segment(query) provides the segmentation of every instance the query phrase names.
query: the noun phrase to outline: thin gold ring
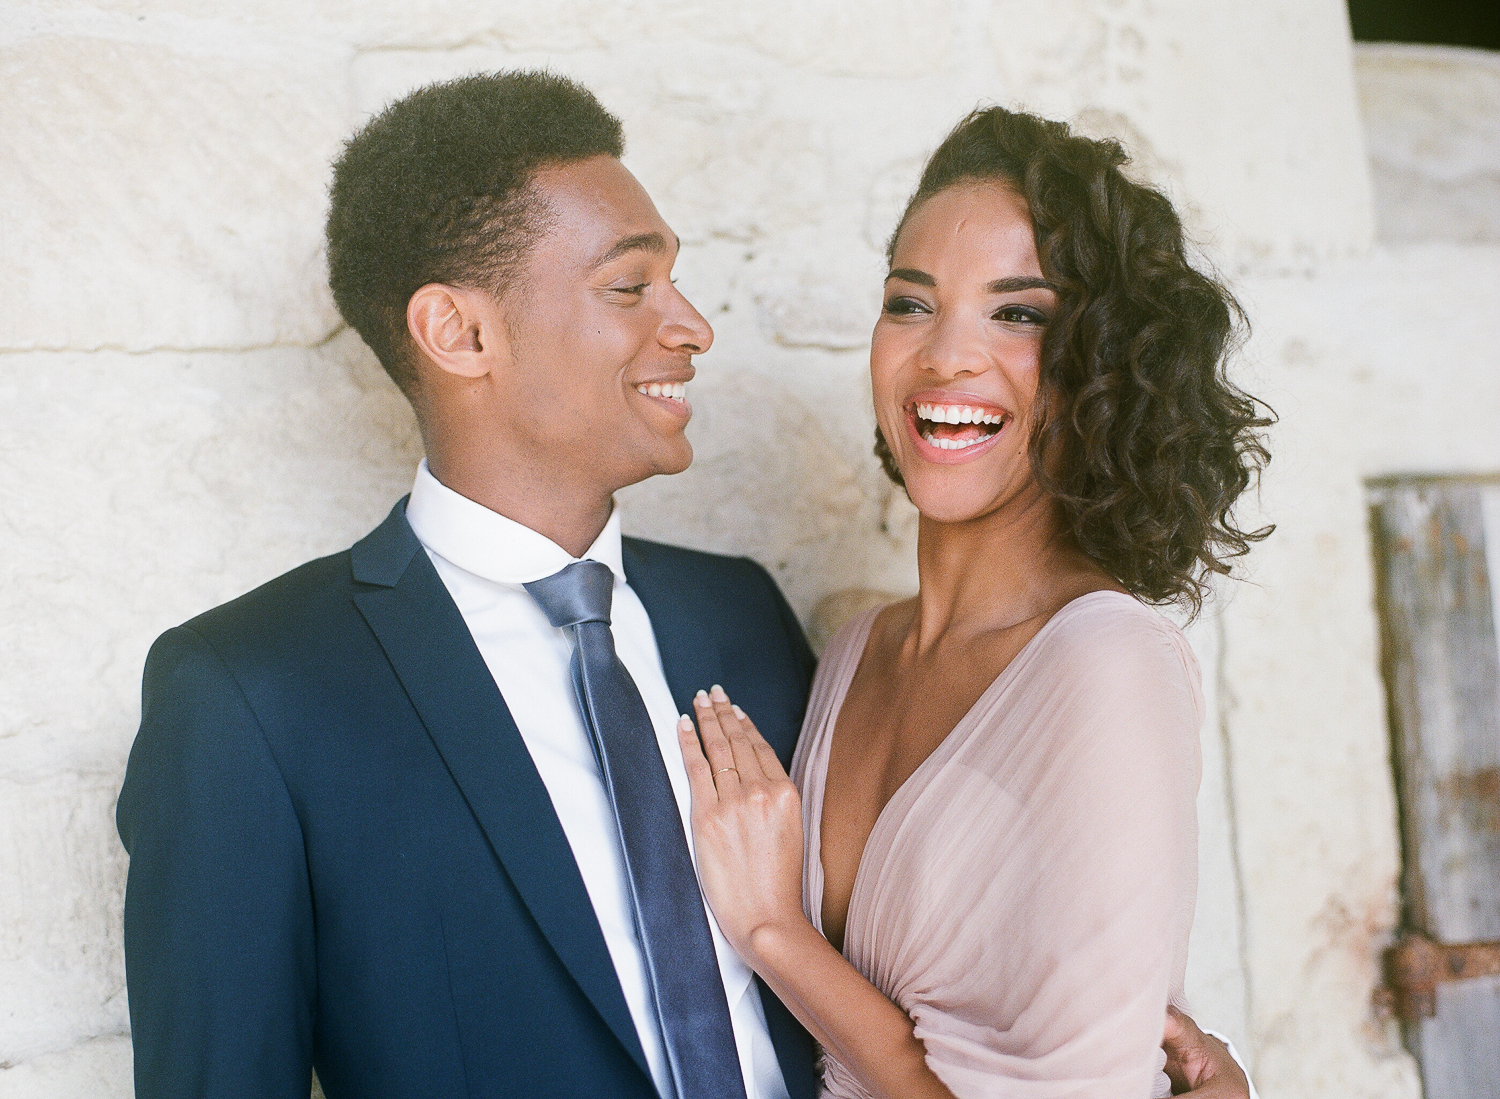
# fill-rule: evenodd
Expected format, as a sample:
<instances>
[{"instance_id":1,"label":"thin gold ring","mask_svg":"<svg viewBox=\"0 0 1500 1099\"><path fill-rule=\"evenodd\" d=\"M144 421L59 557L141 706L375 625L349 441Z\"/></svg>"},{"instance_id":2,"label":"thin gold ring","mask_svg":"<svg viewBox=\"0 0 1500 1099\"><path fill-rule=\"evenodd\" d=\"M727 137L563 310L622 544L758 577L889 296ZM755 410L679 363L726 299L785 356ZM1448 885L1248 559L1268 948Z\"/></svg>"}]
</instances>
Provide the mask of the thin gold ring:
<instances>
[{"instance_id":1,"label":"thin gold ring","mask_svg":"<svg viewBox=\"0 0 1500 1099\"><path fill-rule=\"evenodd\" d=\"M738 774L738 771L736 767L726 767L713 771L710 778L715 778L720 773L728 772L732 771Z\"/></svg>"}]
</instances>

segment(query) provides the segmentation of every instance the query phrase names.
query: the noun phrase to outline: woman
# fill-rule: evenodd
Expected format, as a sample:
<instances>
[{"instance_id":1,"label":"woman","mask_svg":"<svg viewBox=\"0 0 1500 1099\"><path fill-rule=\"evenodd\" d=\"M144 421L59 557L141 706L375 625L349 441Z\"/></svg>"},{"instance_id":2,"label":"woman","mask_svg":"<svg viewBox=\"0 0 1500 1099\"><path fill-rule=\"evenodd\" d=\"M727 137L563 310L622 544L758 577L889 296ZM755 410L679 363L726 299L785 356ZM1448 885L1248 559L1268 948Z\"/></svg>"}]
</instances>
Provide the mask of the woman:
<instances>
[{"instance_id":1,"label":"woman","mask_svg":"<svg viewBox=\"0 0 1500 1099\"><path fill-rule=\"evenodd\" d=\"M1240 315L1227 290L1186 263L1181 225L1165 197L1124 177L1119 145L1076 137L1064 125L993 107L964 119L932 157L891 241L885 299L870 351L879 456L919 509L919 595L850 622L824 654L790 781L744 714L716 689L679 728L694 795L694 835L705 892L726 936L824 1046L826 1096L1145 1096L1164 1093L1159 1046L1167 1003L1180 996L1195 893L1198 732L1203 716L1197 665L1181 633L1146 603L1201 605L1205 579L1268 532L1238 529L1228 511L1268 457L1255 432L1268 423L1222 373Z\"/></svg>"}]
</instances>

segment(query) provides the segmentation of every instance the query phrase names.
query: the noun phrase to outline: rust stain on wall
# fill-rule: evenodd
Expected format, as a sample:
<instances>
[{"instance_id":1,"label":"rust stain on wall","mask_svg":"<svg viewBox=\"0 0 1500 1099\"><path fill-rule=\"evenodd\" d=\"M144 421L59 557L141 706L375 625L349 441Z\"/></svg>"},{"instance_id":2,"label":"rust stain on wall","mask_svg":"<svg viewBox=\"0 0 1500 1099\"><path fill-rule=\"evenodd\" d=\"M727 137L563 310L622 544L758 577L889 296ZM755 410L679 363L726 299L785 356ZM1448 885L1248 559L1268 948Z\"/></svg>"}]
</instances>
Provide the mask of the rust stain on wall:
<instances>
[{"instance_id":1,"label":"rust stain on wall","mask_svg":"<svg viewBox=\"0 0 1500 1099\"><path fill-rule=\"evenodd\" d=\"M1442 777L1437 784L1443 822L1445 826L1456 817L1462 818L1474 829L1483 833L1500 834L1500 767L1488 767L1470 772L1459 772Z\"/></svg>"}]
</instances>

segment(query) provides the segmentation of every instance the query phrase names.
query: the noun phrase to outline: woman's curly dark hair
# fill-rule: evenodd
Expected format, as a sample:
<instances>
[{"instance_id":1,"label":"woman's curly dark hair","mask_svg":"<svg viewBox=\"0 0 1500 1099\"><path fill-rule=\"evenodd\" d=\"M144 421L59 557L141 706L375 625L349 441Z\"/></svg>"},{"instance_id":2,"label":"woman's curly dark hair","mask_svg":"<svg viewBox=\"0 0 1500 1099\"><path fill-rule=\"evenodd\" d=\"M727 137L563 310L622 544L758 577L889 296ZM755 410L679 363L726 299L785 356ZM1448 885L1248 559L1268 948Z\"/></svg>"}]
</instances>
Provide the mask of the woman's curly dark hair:
<instances>
[{"instance_id":1,"label":"woman's curly dark hair","mask_svg":"<svg viewBox=\"0 0 1500 1099\"><path fill-rule=\"evenodd\" d=\"M1180 603L1196 615L1208 590L1208 574L1230 574L1230 563L1273 529L1242 530L1229 515L1236 501L1270 459L1260 431L1275 421L1269 409L1228 382L1224 366L1248 327L1239 305L1223 285L1188 264L1181 221L1164 194L1129 179L1119 170L1128 160L1118 142L1078 137L1063 123L997 107L975 110L952 131L932 156L887 248L890 259L904 224L927 199L956 184L977 180L1002 181L1025 199L1032 218L1041 270L1058 289L1058 308L1043 340L1037 412L1028 446L1037 482L1058 502L1076 545L1132 593L1152 603ZM876 452L893 481L902 483L887 443L876 428Z\"/></svg>"}]
</instances>

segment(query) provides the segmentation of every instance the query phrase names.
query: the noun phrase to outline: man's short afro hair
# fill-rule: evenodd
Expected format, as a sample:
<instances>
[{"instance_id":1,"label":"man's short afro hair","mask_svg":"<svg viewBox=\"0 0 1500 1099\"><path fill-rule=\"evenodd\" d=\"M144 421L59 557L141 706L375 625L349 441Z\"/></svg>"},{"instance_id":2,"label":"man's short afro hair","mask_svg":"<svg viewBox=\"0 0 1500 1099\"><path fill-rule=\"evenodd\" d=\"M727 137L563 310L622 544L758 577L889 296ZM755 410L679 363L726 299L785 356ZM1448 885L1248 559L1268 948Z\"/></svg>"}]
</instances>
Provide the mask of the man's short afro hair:
<instances>
[{"instance_id":1,"label":"man's short afro hair","mask_svg":"<svg viewBox=\"0 0 1500 1099\"><path fill-rule=\"evenodd\" d=\"M432 281L500 294L545 225L545 209L529 185L537 168L605 154L617 158L624 152L621 125L586 88L564 77L534 70L472 75L421 88L387 107L348 141L334 168L326 230L331 287L341 316L362 336L400 387L410 395L415 378L405 312L413 292Z\"/></svg>"}]
</instances>

